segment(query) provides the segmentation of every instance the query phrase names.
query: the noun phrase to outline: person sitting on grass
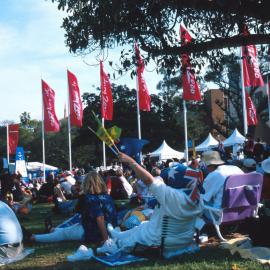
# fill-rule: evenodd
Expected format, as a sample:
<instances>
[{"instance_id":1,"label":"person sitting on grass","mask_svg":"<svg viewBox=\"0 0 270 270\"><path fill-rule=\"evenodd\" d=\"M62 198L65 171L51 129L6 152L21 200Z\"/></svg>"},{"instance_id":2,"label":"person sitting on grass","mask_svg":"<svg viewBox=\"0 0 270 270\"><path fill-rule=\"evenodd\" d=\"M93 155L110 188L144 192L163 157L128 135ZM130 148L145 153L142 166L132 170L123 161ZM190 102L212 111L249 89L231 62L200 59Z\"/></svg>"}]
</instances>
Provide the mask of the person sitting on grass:
<instances>
[{"instance_id":1,"label":"person sitting on grass","mask_svg":"<svg viewBox=\"0 0 270 270\"><path fill-rule=\"evenodd\" d=\"M82 194L79 199L77 207L78 211L81 215L81 219L76 216L75 222L71 222L71 226L60 226L55 228L53 232L46 234L39 234L33 235L32 239L37 242L52 242L70 240L79 240L88 243L101 244L107 240L108 236L106 227L108 223L116 224L116 212L112 198L108 195L106 185L97 172L93 171L86 175L82 185Z\"/></svg>"},{"instance_id":2,"label":"person sitting on grass","mask_svg":"<svg viewBox=\"0 0 270 270\"><path fill-rule=\"evenodd\" d=\"M0 265L6 261L7 260L12 259L18 256L22 253L23 249L23 243L22 245L23 236L21 227L19 222L15 214L7 204L2 201L0 201L0 255Z\"/></svg>"},{"instance_id":3,"label":"person sitting on grass","mask_svg":"<svg viewBox=\"0 0 270 270\"><path fill-rule=\"evenodd\" d=\"M182 235L174 240L175 244L183 247L183 250L194 247L194 243L193 239L195 230L195 220L200 214L202 209L199 200L200 196L197 185L197 178L195 177L184 178L186 185L183 182L182 188L174 188L165 184L163 181L153 176L145 169L137 163L130 157L123 153L119 153L119 159L120 161L128 164L134 171L137 177L141 179L149 187L149 191L156 197L158 204L155 209L149 220L143 222L138 226L123 232L119 232L110 225L108 225L108 230L114 240L110 239L105 242L103 246L97 249L97 253L106 253L113 254L119 251L119 250L127 252L133 250L136 245L139 244L147 246L156 246L161 244L162 222L164 215L178 220L181 225ZM189 171L184 165L180 165L184 168Z\"/></svg>"},{"instance_id":4,"label":"person sitting on grass","mask_svg":"<svg viewBox=\"0 0 270 270\"><path fill-rule=\"evenodd\" d=\"M39 190L38 195L38 200L36 200L40 203L42 203L51 202L53 200L54 190L54 176L51 174L49 174L46 178L46 182L42 184L42 185Z\"/></svg>"},{"instance_id":5,"label":"person sitting on grass","mask_svg":"<svg viewBox=\"0 0 270 270\"><path fill-rule=\"evenodd\" d=\"M218 151L205 151L202 158L207 168L208 174L203 182L203 188L205 192L202 196L205 204L217 208L221 208L223 192L225 180L230 176L244 173L239 167L232 165L226 165L224 161L222 160Z\"/></svg>"}]
</instances>

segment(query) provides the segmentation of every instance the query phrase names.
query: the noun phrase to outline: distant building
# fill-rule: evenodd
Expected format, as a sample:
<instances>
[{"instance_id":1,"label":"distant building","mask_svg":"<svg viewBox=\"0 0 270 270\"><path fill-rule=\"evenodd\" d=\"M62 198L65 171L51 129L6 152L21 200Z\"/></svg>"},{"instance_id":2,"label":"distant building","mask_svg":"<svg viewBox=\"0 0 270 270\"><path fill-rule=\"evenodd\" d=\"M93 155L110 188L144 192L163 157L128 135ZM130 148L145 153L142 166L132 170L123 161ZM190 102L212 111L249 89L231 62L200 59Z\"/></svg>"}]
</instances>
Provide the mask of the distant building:
<instances>
[{"instance_id":1,"label":"distant building","mask_svg":"<svg viewBox=\"0 0 270 270\"><path fill-rule=\"evenodd\" d=\"M232 118L237 117L237 113L227 97L222 90L218 89L210 89L204 93L204 101L209 109L210 111L213 123L217 125L223 124L224 133L226 130L226 126L230 126L229 125L230 118L226 115L230 115ZM258 118L259 122L255 129L255 138L260 137L264 141L270 144L270 123L268 119L268 107L265 101L267 93L265 88L261 88L253 94L252 99L255 106L258 112ZM215 129L211 130L212 135L216 138L220 133Z\"/></svg>"},{"instance_id":2,"label":"distant building","mask_svg":"<svg viewBox=\"0 0 270 270\"><path fill-rule=\"evenodd\" d=\"M225 111L228 111L229 108L228 99L224 94L224 92L219 89L210 89L204 93L204 101L207 107L209 108L213 123L216 125L223 125L224 122L228 121L228 119L226 119L226 115ZM219 133L216 129L214 129L210 131L214 137L218 137ZM223 126L224 128L225 130L225 126Z\"/></svg>"},{"instance_id":3,"label":"distant building","mask_svg":"<svg viewBox=\"0 0 270 270\"><path fill-rule=\"evenodd\" d=\"M270 126L269 113L268 102L267 91L266 87L261 87L257 89L257 91L253 94L252 99L253 101L257 110L258 119L259 121L257 127L256 125L255 134L255 140L258 136L259 137L265 142L269 144L270 144Z\"/></svg>"}]
</instances>

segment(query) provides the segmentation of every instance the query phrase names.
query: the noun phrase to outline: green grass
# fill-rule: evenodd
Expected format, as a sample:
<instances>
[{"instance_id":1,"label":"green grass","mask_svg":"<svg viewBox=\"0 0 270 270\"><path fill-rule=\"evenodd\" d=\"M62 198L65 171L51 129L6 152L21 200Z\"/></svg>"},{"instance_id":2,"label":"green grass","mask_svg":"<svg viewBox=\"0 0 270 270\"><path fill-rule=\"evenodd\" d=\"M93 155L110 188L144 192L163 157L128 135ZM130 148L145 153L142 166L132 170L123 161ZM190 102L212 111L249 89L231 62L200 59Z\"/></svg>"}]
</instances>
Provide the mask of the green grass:
<instances>
[{"instance_id":1,"label":"green grass","mask_svg":"<svg viewBox=\"0 0 270 270\"><path fill-rule=\"evenodd\" d=\"M257 262L245 259L242 259L237 255L232 256L229 251L213 246L211 247L204 247L196 254L180 256L176 258L168 260L163 260L159 258L152 258L145 262L118 267L114 267L113 269L131 270L132 269L145 270L155 270L159 269L164 270L174 270L178 269L187 270L213 270L218 269L229 270L233 269L233 265L237 265L237 270L266 269L270 269L269 267L263 266ZM112 269L111 267L107 267L102 264L92 260L83 262L70 263L66 261L66 256L73 253L77 249L80 244L79 242L64 242L45 244L36 243L27 245L27 246L35 249L34 253L30 255L23 260L9 265L0 267L1 270L4 269L15 270L19 269L36 270L50 269L65 270L89 269L98 270ZM35 205L31 214L25 217L20 218L21 222L27 229L31 229L35 233L39 233L44 231L44 218L51 214L54 225L61 223L66 217L62 215L54 215L51 210L51 205L43 204Z\"/></svg>"}]
</instances>

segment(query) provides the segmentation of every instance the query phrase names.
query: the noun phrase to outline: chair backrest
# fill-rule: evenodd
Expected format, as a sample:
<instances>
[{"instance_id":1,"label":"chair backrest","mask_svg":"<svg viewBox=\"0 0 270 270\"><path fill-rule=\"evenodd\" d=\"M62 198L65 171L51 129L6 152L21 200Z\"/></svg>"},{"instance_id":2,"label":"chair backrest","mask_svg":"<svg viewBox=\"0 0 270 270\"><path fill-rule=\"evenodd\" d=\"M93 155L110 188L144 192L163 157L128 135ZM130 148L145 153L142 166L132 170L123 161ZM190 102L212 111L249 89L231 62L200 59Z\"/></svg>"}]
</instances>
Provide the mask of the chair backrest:
<instances>
[{"instance_id":1,"label":"chair backrest","mask_svg":"<svg viewBox=\"0 0 270 270\"><path fill-rule=\"evenodd\" d=\"M222 206L223 212L222 223L238 221L245 219L245 218L254 216L256 213L260 199L262 188L263 180L263 176L259 173L254 172L246 174L236 175L229 176L225 182L223 196Z\"/></svg>"}]
</instances>

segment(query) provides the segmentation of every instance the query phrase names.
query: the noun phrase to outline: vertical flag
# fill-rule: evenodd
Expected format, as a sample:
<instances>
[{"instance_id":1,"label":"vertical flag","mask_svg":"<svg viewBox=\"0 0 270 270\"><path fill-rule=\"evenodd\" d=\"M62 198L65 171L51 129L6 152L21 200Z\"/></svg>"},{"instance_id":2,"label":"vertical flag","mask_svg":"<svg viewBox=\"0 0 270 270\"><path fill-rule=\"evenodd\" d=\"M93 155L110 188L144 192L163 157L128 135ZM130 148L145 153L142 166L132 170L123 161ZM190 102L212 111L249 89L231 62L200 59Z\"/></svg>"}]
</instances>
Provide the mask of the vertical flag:
<instances>
[{"instance_id":1,"label":"vertical flag","mask_svg":"<svg viewBox=\"0 0 270 270\"><path fill-rule=\"evenodd\" d=\"M42 79L42 92L43 98L44 122L44 131L47 132L58 132L60 129L59 122L56 115L55 110L55 93L53 89L44 81Z\"/></svg>"},{"instance_id":2,"label":"vertical flag","mask_svg":"<svg viewBox=\"0 0 270 270\"><path fill-rule=\"evenodd\" d=\"M19 124L12 124L8 126L8 140L9 144L8 146L9 152L8 150L9 154L16 154L16 149L18 145L19 135Z\"/></svg>"},{"instance_id":3,"label":"vertical flag","mask_svg":"<svg viewBox=\"0 0 270 270\"><path fill-rule=\"evenodd\" d=\"M258 122L257 119L256 109L251 99L251 98L248 93L247 90L245 90L246 100L247 117L247 125L249 126L253 125L257 125Z\"/></svg>"},{"instance_id":4,"label":"vertical flag","mask_svg":"<svg viewBox=\"0 0 270 270\"><path fill-rule=\"evenodd\" d=\"M104 120L112 120L113 116L113 101L112 97L111 84L108 75L104 70L103 62L101 60L100 62L100 73L101 93L101 115Z\"/></svg>"},{"instance_id":5,"label":"vertical flag","mask_svg":"<svg viewBox=\"0 0 270 270\"><path fill-rule=\"evenodd\" d=\"M136 43L135 46L135 53L137 61L137 72L138 82L139 100L139 109L145 111L150 111L151 103L151 98L149 94L149 92L147 88L146 83L143 77L144 67L143 59L141 57L138 45Z\"/></svg>"},{"instance_id":6,"label":"vertical flag","mask_svg":"<svg viewBox=\"0 0 270 270\"><path fill-rule=\"evenodd\" d=\"M264 86L264 82L261 75L257 58L257 53L256 46L254 45L248 45L242 47L243 64L244 86L247 87L257 87ZM247 25L243 25L242 35L246 36L250 34L248 30Z\"/></svg>"},{"instance_id":7,"label":"vertical flag","mask_svg":"<svg viewBox=\"0 0 270 270\"><path fill-rule=\"evenodd\" d=\"M182 79L183 95L183 99L186 100L201 101L201 96L199 86L196 80L195 72L194 71L191 66L190 62L190 58L188 54L185 53L181 55L182 61ZM181 44L182 46L187 44L190 43L192 39L189 33L183 25L180 25L180 32Z\"/></svg>"},{"instance_id":8,"label":"vertical flag","mask_svg":"<svg viewBox=\"0 0 270 270\"><path fill-rule=\"evenodd\" d=\"M257 58L257 52L256 47L257 46L253 45L242 46L242 55L243 79L242 77L243 83L242 81L243 88L247 87L251 87L253 88L257 87L264 86L264 82L261 75ZM251 98L248 93L246 89L244 89L245 93L243 95L245 96L246 100L247 124L248 126L252 125L256 125L258 121L257 120L256 109L253 103ZM246 36L250 35L248 28L246 24L244 24L241 33L242 35Z\"/></svg>"},{"instance_id":9,"label":"vertical flag","mask_svg":"<svg viewBox=\"0 0 270 270\"><path fill-rule=\"evenodd\" d=\"M70 118L70 125L73 126L81 127L82 126L83 112L82 104L80 94L80 90L79 88L77 79L75 75L69 71L67 71L68 75L69 101L69 106L70 112L69 110Z\"/></svg>"}]
</instances>

